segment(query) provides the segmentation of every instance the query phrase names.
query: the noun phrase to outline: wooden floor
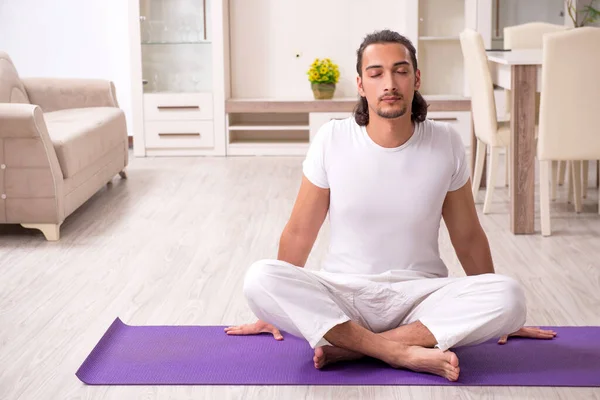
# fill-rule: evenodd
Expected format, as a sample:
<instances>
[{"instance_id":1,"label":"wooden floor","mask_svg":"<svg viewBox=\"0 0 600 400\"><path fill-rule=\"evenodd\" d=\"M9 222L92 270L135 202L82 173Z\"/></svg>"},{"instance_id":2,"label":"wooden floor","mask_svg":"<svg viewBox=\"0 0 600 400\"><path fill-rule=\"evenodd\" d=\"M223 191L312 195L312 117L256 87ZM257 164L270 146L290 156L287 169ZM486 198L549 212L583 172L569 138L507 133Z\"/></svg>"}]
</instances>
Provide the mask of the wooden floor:
<instances>
[{"instance_id":1,"label":"wooden floor","mask_svg":"<svg viewBox=\"0 0 600 400\"><path fill-rule=\"evenodd\" d=\"M117 178L65 221L61 242L47 243L39 232L0 224L0 399L217 399L236 398L317 399L492 399L600 399L599 389L496 387L203 387L91 387L79 382L74 373L117 315L127 323L144 325L161 324L225 325L254 321L241 293L244 271L254 260L276 256L278 237L290 213L301 176L301 158L174 158L154 159L131 159L128 181ZM592 188L579 216L566 201L566 190L561 187L560 198L552 207L553 237L515 236L509 232L507 189L498 188L492 214L481 217L492 247L497 272L516 277L525 285L529 307L528 325L600 325L600 220L597 209L598 189ZM442 253L454 276L462 273L443 228L440 237ZM316 268L326 249L329 229L326 223L309 260L309 268ZM478 205L480 210L484 192L480 193ZM539 210L535 225L539 233Z\"/></svg>"}]
</instances>

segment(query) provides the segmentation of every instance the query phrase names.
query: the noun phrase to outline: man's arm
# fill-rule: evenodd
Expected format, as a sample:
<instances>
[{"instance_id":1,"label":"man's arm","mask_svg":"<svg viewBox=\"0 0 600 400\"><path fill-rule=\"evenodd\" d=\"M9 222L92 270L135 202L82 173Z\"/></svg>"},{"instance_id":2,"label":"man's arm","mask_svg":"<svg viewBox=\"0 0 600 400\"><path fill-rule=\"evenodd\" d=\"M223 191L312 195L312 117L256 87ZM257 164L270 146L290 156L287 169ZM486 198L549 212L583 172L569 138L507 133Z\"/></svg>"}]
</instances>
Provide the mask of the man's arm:
<instances>
[{"instance_id":1,"label":"man's arm","mask_svg":"<svg viewBox=\"0 0 600 400\"><path fill-rule=\"evenodd\" d=\"M281 235L279 244L278 259L300 267L304 267L322 225L329 209L330 190L321 188L313 184L303 175L301 185L290 218Z\"/></svg>"},{"instance_id":2,"label":"man's arm","mask_svg":"<svg viewBox=\"0 0 600 400\"><path fill-rule=\"evenodd\" d=\"M481 226L478 218L471 189L471 182L469 179L466 184L456 191L448 192L443 205L442 214L450 236L451 241L461 264L467 275L477 275L487 273L495 273L489 245L486 235Z\"/></svg>"},{"instance_id":3,"label":"man's arm","mask_svg":"<svg viewBox=\"0 0 600 400\"><path fill-rule=\"evenodd\" d=\"M281 235L279 244L278 259L292 264L303 268L329 209L329 189L324 189L314 185L304 175L290 218ZM278 340L282 340L283 336L277 327L258 319L255 323L226 327L225 332L229 335L249 335L263 333L271 333Z\"/></svg>"},{"instance_id":4,"label":"man's arm","mask_svg":"<svg viewBox=\"0 0 600 400\"><path fill-rule=\"evenodd\" d=\"M461 264L467 275L476 275L495 272L488 240L479 222L475 207L471 189L470 179L462 188L448 193L443 205L442 214L449 232L451 240ZM501 337L498 343L505 344L510 336L540 339L553 339L556 335L555 331L529 327L523 327L517 331Z\"/></svg>"}]
</instances>

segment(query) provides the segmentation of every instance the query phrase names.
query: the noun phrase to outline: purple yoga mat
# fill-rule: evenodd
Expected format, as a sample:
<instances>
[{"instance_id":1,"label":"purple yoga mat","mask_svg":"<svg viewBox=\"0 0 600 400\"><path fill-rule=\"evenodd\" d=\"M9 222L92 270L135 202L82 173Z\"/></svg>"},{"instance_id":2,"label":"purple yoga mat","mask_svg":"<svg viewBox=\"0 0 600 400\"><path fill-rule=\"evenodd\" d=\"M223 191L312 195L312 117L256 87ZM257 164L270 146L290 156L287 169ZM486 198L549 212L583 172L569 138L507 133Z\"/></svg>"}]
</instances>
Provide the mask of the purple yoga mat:
<instances>
[{"instance_id":1,"label":"purple yoga mat","mask_svg":"<svg viewBox=\"0 0 600 400\"><path fill-rule=\"evenodd\" d=\"M554 340L538 340L511 338L506 345L498 345L494 340L475 346L454 349L460 361L461 372L458 382L450 382L438 376L391 368L386 364L370 358L331 365L316 371L312 361L313 351L305 341L284 333L284 341L277 341L270 335L264 334L253 336L227 336L223 326L129 326L117 318L76 373L79 380L91 385L429 385L484 386L600 386L600 327L547 327L558 332Z\"/></svg>"}]
</instances>

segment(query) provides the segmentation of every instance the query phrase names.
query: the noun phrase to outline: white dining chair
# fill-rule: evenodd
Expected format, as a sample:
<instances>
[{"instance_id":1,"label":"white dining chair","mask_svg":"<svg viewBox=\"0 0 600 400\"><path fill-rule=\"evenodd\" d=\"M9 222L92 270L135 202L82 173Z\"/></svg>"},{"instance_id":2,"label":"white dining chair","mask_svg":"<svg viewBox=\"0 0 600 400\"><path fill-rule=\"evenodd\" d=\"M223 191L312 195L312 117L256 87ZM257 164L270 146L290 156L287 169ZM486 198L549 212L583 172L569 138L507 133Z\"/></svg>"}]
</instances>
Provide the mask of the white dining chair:
<instances>
[{"instance_id":1,"label":"white dining chair","mask_svg":"<svg viewBox=\"0 0 600 400\"><path fill-rule=\"evenodd\" d=\"M569 28L565 25L560 25L539 21L535 21L522 24L505 27L503 30L503 42L505 50L536 49L541 50L543 45L543 36L548 33L560 32ZM557 196L557 184L563 185L566 166L566 162L554 162L553 169L554 170L552 184L552 199L555 200ZM512 108L511 97L511 92L508 88L504 93L505 97L505 114L503 118L509 121ZM539 119L539 112L540 94L536 92L536 123ZM509 164L506 161L506 181L508 184ZM505 158L509 159L509 152Z\"/></svg>"},{"instance_id":2,"label":"white dining chair","mask_svg":"<svg viewBox=\"0 0 600 400\"><path fill-rule=\"evenodd\" d=\"M506 27L503 29L504 41L504 49L541 49L543 45L543 38L545 34L563 31L569 28L565 25L560 25L537 21Z\"/></svg>"},{"instance_id":3,"label":"white dining chair","mask_svg":"<svg viewBox=\"0 0 600 400\"><path fill-rule=\"evenodd\" d=\"M551 33L544 36L543 43L542 86L540 104L539 132L537 148L537 156L540 168L540 206L542 235L547 236L551 235L550 214L550 170L552 161L571 161L573 166L572 171L572 178L574 185L574 198L576 211L581 212L581 189L580 180L575 178L581 171L581 160L600 160L600 133L598 119L600 112L600 80L598 74L600 70L600 28L582 27L561 32Z\"/></svg>"},{"instance_id":4,"label":"white dining chair","mask_svg":"<svg viewBox=\"0 0 600 400\"><path fill-rule=\"evenodd\" d=\"M476 157L472 187L473 195L476 201L481 181L485 159L489 147L490 155L485 197L483 211L486 214L490 212L498 168L499 153L501 149L507 150L510 145L510 122L498 122L496 106L493 90L493 84L482 37L479 33L471 29L466 29L460 35L460 40L466 74L471 97L474 130L477 141L476 152Z\"/></svg>"}]
</instances>

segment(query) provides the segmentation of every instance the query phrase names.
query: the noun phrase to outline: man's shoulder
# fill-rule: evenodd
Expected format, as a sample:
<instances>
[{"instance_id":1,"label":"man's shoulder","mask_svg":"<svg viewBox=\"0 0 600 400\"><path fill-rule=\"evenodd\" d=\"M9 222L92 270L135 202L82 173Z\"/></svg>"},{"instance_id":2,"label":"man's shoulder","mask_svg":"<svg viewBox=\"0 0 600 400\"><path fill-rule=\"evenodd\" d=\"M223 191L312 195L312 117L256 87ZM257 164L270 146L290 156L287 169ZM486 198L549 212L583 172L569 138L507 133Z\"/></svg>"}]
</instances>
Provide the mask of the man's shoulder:
<instances>
[{"instance_id":1,"label":"man's shoulder","mask_svg":"<svg viewBox=\"0 0 600 400\"><path fill-rule=\"evenodd\" d=\"M360 128L352 116L339 119L332 119L323 124L316 133L313 139L323 142L339 141L348 139L352 134L356 134Z\"/></svg>"},{"instance_id":2,"label":"man's shoulder","mask_svg":"<svg viewBox=\"0 0 600 400\"><path fill-rule=\"evenodd\" d=\"M346 133L351 132L355 130L359 127L354 118L354 116L350 116L345 118L334 118L328 121L323 125L321 129L332 134L342 133Z\"/></svg>"},{"instance_id":3,"label":"man's shoulder","mask_svg":"<svg viewBox=\"0 0 600 400\"><path fill-rule=\"evenodd\" d=\"M447 135L451 127L451 125L449 122L432 119L428 117L426 120L421 123L424 127L424 130L433 135Z\"/></svg>"},{"instance_id":4,"label":"man's shoulder","mask_svg":"<svg viewBox=\"0 0 600 400\"><path fill-rule=\"evenodd\" d=\"M444 121L439 121L427 118L425 121L421 122L422 126L422 131L424 135L429 136L434 143L438 143L444 146L454 146L457 141L462 143L462 138L456 129L452 125L451 123Z\"/></svg>"}]
</instances>

